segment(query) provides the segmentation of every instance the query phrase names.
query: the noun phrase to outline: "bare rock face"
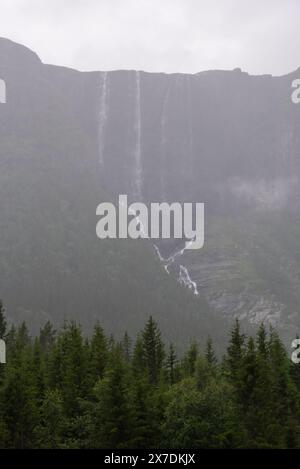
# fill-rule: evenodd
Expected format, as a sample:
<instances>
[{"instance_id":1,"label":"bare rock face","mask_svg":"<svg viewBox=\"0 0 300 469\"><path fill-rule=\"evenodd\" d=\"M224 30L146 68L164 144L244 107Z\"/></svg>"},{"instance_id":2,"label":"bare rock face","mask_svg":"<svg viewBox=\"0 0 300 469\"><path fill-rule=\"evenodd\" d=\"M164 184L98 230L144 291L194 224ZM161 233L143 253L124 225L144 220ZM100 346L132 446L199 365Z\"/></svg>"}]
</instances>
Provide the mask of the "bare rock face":
<instances>
[{"instance_id":1,"label":"bare rock face","mask_svg":"<svg viewBox=\"0 0 300 469\"><path fill-rule=\"evenodd\" d=\"M97 262L85 260L84 253L94 259L98 245L94 244L95 210L102 197L114 199L120 194L128 194L131 200L148 202L163 201L189 201L205 203L206 226L205 245L203 250L178 252L183 248L171 242L159 245L163 275L181 280L173 289L194 298L191 302L207 302L209 311L227 320L237 316L249 325L267 321L281 328L288 338L298 331L300 310L300 188L300 107L291 102L292 80L300 77L300 70L282 77L252 76L240 70L203 72L195 75L173 74L169 75L132 71L97 72L83 73L68 69L42 64L37 55L26 48L5 39L0 39L0 77L7 82L7 103L0 108L0 165L1 222L4 231L0 241L3 271L0 294L7 297L12 309L35 310L37 315L54 310L53 294L46 295L46 285L53 285L53 277L61 275L58 299L60 313L66 307L70 314L80 300L72 298L75 286L88 285L84 298L95 315L99 298L95 293L97 289ZM49 268L40 262L49 247L53 262ZM119 266L111 267L117 256L105 264L113 278ZM18 259L18 273L12 270L15 254ZM81 241L73 236L77 225L81 234ZM13 300L16 283L19 291L19 301ZM19 243L18 232L23 232L24 243ZM174 257L169 269L165 259ZM31 283L32 279L40 286L35 290ZM77 273L76 282L72 277L75 268ZM189 313L181 311L182 317Z\"/></svg>"}]
</instances>

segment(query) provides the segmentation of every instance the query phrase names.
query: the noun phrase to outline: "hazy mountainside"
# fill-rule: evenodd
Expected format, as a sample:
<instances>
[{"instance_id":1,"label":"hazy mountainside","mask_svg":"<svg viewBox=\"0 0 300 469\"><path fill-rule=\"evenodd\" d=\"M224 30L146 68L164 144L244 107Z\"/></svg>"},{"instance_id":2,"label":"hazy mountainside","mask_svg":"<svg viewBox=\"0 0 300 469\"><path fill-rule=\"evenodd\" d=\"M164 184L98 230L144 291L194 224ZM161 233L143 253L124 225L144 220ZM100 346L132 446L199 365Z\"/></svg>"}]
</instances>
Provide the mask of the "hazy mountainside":
<instances>
[{"instance_id":1,"label":"hazy mountainside","mask_svg":"<svg viewBox=\"0 0 300 469\"><path fill-rule=\"evenodd\" d=\"M167 276L153 248L148 242L125 240L99 240L96 236L96 207L102 201L110 200L111 195L105 194L101 188L101 168L99 164L99 124L98 73L85 74L70 70L42 65L37 56L27 49L6 40L0 40L0 77L7 82L7 104L0 106L0 294L6 306L8 317L14 320L26 320L35 332L48 318L60 323L65 319L78 319L88 331L97 319L111 332L117 333L125 329L134 334L150 314L159 319L164 333L177 342L186 341L193 336L205 339L207 335L221 336L224 322L215 317L204 299L199 302L187 289L178 285L175 277Z\"/></svg>"},{"instance_id":2,"label":"hazy mountainside","mask_svg":"<svg viewBox=\"0 0 300 469\"><path fill-rule=\"evenodd\" d=\"M0 270L0 294L13 318L31 317L35 325L47 318L77 317L88 327L97 317L111 330L137 330L150 312L159 319L162 329L174 338L177 334L221 336L224 323L236 313L249 324L268 319L283 329L287 337L294 336L298 329L300 268L299 247L300 107L291 103L291 81L298 76L297 72L283 77L251 76L238 69L230 72L214 71L190 75L174 74L170 75L128 71L82 73L68 69L42 64L34 53L5 39L0 39L0 78L6 79L8 104L0 105ZM122 241L99 241L95 235L96 218L95 211L98 203L123 193L129 194L131 199L147 201L194 201L206 203L206 241L203 250L186 252L176 260L168 277L149 243ZM184 271L189 283L196 282L197 296L176 282L176 275L184 282Z\"/></svg>"},{"instance_id":3,"label":"hazy mountainside","mask_svg":"<svg viewBox=\"0 0 300 469\"><path fill-rule=\"evenodd\" d=\"M169 269L182 279L182 267L188 273L190 286L220 314L227 318L237 315L248 323L255 324L265 320L281 328L282 333L289 339L299 328L300 307L299 296L300 266L299 262L300 200L299 182L300 170L300 107L291 102L292 81L300 76L300 70L284 77L252 76L238 69L231 71L213 71L190 75L174 74L170 75L139 72L119 72L103 73L100 85L100 157L103 184L106 180L115 193L124 192L147 202L158 200L173 201L200 201L206 204L206 229L204 249L199 251L185 251L184 255L177 257ZM166 258L172 253L172 244L166 245L160 250Z\"/></svg>"}]
</instances>

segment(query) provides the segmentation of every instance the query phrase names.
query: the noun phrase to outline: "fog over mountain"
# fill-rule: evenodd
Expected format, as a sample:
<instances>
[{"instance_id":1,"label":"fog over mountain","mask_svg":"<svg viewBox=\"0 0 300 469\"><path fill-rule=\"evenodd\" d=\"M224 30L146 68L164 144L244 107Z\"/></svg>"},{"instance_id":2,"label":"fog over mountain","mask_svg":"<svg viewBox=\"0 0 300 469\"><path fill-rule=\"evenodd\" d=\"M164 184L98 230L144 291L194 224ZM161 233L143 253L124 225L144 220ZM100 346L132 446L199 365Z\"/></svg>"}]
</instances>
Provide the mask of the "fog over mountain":
<instances>
[{"instance_id":1,"label":"fog over mountain","mask_svg":"<svg viewBox=\"0 0 300 469\"><path fill-rule=\"evenodd\" d=\"M35 53L23 46L0 38L0 77L6 81L7 104L0 105L0 228L0 294L12 319L30 319L33 329L49 317L58 322L68 317L76 317L87 327L98 318L112 331L118 332L120 320L129 330L138 328L147 314L154 313L170 336L184 334L188 337L210 333L219 340L224 326L237 315L249 328L265 321L279 327L286 339L293 338L299 329L300 236L300 107L291 102L292 81L300 76L300 69L281 77L269 75L252 76L238 68L231 71L215 70L193 74L169 74L134 71L84 72L43 64ZM96 206L103 200L116 200L118 194L128 194L130 199L148 203L154 201L205 202L205 246L202 250L180 252L182 246L171 242L158 245L157 252L149 241L101 241L96 238Z\"/></svg>"},{"instance_id":2,"label":"fog over mountain","mask_svg":"<svg viewBox=\"0 0 300 469\"><path fill-rule=\"evenodd\" d=\"M298 39L300 5L298 0L253 0L249 2L237 0L163 0L72 0L1 0L0 30L2 35L36 50L44 63L53 63L84 71L126 69L137 69L151 72L184 73L196 73L203 70L216 69L231 69L238 66L252 74L272 73L274 75L282 75L297 68L299 51Z\"/></svg>"}]
</instances>

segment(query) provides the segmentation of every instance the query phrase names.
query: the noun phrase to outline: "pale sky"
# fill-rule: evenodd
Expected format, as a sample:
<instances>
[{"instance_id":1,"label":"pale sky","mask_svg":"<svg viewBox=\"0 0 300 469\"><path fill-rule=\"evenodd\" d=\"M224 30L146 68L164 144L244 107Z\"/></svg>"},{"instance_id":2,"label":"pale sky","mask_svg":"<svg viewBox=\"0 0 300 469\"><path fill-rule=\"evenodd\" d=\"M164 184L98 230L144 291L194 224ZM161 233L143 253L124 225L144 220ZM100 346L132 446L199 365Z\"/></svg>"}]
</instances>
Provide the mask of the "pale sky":
<instances>
[{"instance_id":1,"label":"pale sky","mask_svg":"<svg viewBox=\"0 0 300 469\"><path fill-rule=\"evenodd\" d=\"M21 43L36 51L43 62L67 66L83 70L135 69L159 72L182 72L191 73L211 69L231 69L239 67L252 74L271 73L278 76L293 71L300 66L300 0L0 0L0 35Z\"/></svg>"}]
</instances>

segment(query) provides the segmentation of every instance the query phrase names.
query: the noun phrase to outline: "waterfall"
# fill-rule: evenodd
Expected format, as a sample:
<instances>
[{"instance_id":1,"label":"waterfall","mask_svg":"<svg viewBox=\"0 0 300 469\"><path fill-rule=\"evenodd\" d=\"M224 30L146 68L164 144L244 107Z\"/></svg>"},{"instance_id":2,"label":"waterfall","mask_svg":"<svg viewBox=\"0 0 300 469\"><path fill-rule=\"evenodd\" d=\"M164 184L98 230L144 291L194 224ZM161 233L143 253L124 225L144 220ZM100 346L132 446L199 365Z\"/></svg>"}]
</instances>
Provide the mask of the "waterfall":
<instances>
[{"instance_id":1,"label":"waterfall","mask_svg":"<svg viewBox=\"0 0 300 469\"><path fill-rule=\"evenodd\" d=\"M108 72L104 71L106 72L101 72L101 78L100 101L99 125L99 155L100 165L103 166L104 164L104 148L105 130L108 114L108 105L109 89L108 76Z\"/></svg>"},{"instance_id":2,"label":"waterfall","mask_svg":"<svg viewBox=\"0 0 300 469\"><path fill-rule=\"evenodd\" d=\"M161 139L161 156L160 175L161 197L161 201L166 201L167 194L166 193L165 168L166 170L166 147L167 139L166 135L167 117L167 113L166 111L169 98L170 90L170 85L168 85L165 96L163 101L161 117L160 121Z\"/></svg>"},{"instance_id":3,"label":"waterfall","mask_svg":"<svg viewBox=\"0 0 300 469\"><path fill-rule=\"evenodd\" d=\"M199 293L197 289L197 285L196 282L192 281L191 279L188 271L187 268L182 265L180 265L179 278L179 282L185 286L192 290L195 295L199 295Z\"/></svg>"},{"instance_id":4,"label":"waterfall","mask_svg":"<svg viewBox=\"0 0 300 469\"><path fill-rule=\"evenodd\" d=\"M2 79L0 79L0 104L6 104L6 84L4 80Z\"/></svg>"},{"instance_id":5,"label":"waterfall","mask_svg":"<svg viewBox=\"0 0 300 469\"><path fill-rule=\"evenodd\" d=\"M158 247L155 244L153 245L155 249L159 259L164 265L164 267L165 271L169 274L170 273L168 269L168 264L165 264L165 260L161 254Z\"/></svg>"},{"instance_id":6,"label":"waterfall","mask_svg":"<svg viewBox=\"0 0 300 469\"><path fill-rule=\"evenodd\" d=\"M187 82L186 80L187 90L187 115L188 137L188 158L189 170L189 174L192 180L193 174L193 170L194 166L193 161L194 148L193 133L192 123L192 119L191 92L191 77L187 75Z\"/></svg>"},{"instance_id":7,"label":"waterfall","mask_svg":"<svg viewBox=\"0 0 300 469\"><path fill-rule=\"evenodd\" d=\"M177 251L167 258L164 258L161 254L158 247L154 244L155 249L159 259L163 264L165 269L168 274L171 273L169 269L171 265L175 263L177 258L183 255L185 251L194 240L189 240L191 241L186 242L184 247ZM179 267L179 282L185 286L192 290L195 295L199 295L196 282L192 280L186 267L180 264Z\"/></svg>"},{"instance_id":8,"label":"waterfall","mask_svg":"<svg viewBox=\"0 0 300 469\"><path fill-rule=\"evenodd\" d=\"M135 162L134 185L136 194L134 195L138 198L138 202L142 200L142 178L141 145L141 95L140 76L140 72L136 70L135 75L135 125L134 123L135 131L135 148L134 152Z\"/></svg>"}]
</instances>

